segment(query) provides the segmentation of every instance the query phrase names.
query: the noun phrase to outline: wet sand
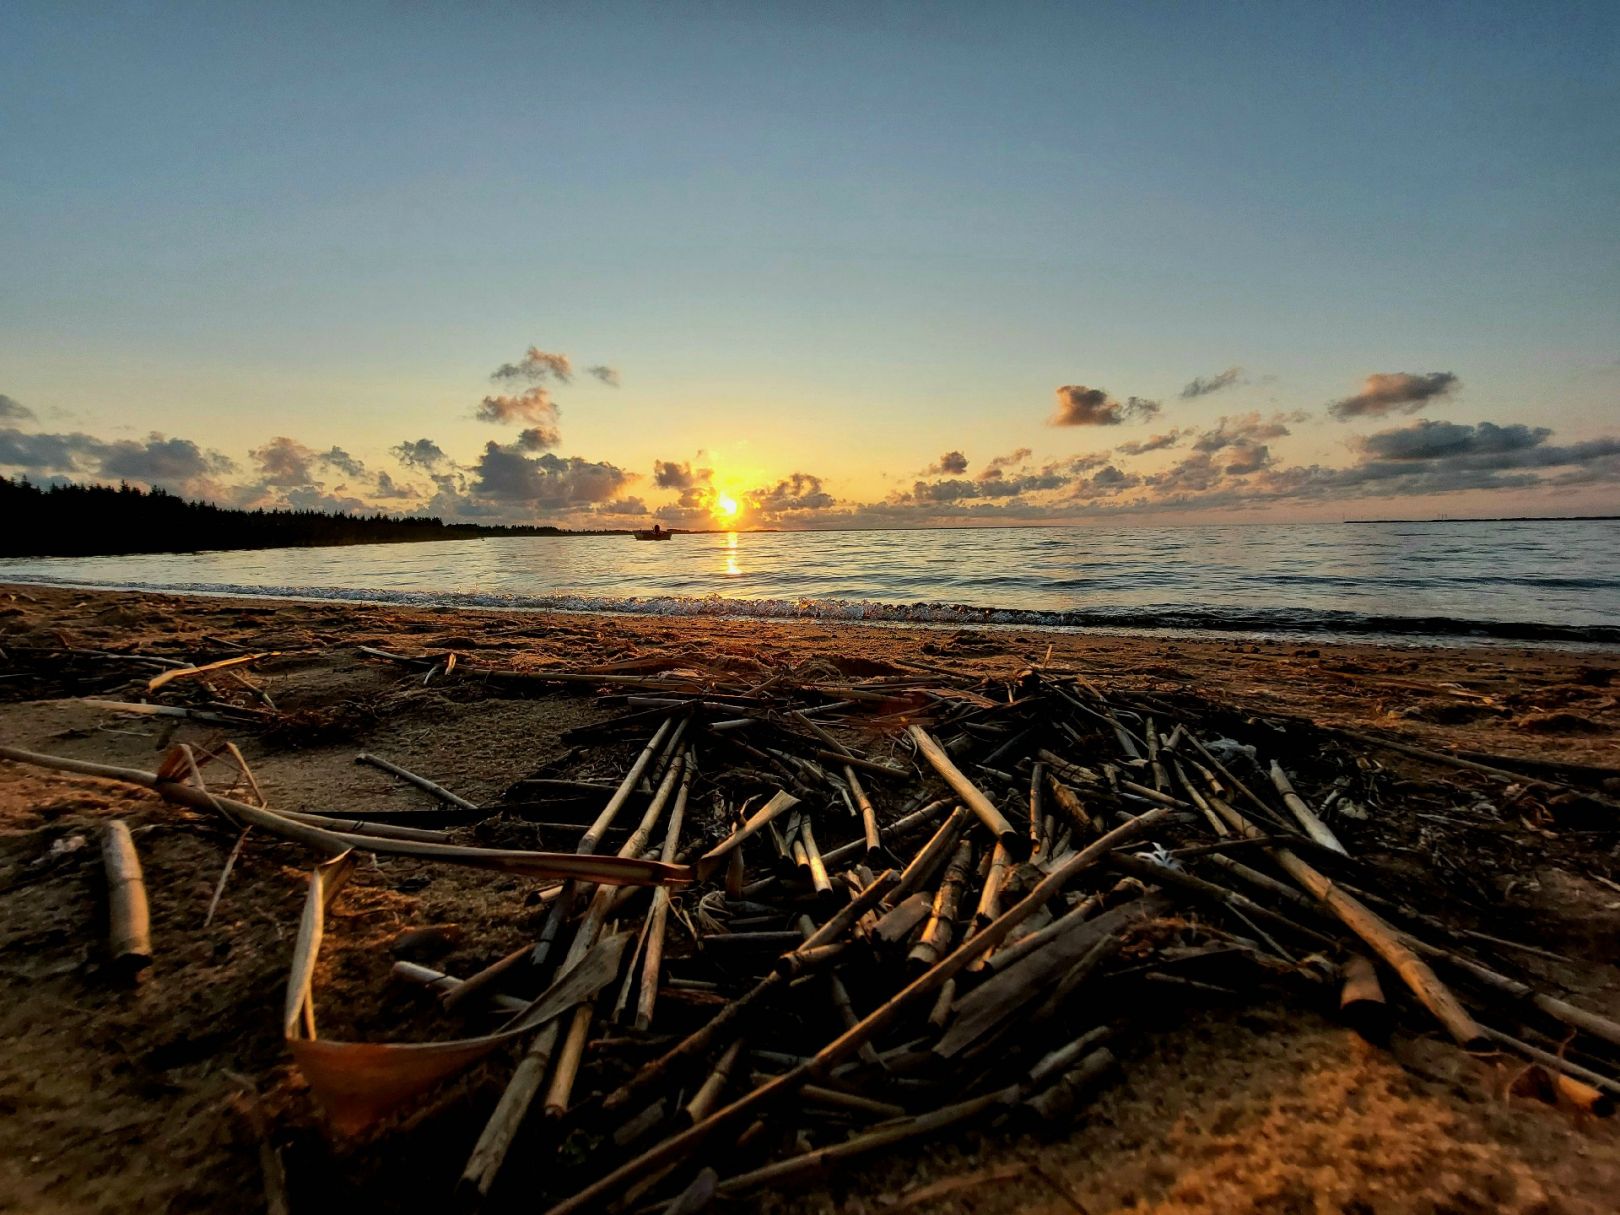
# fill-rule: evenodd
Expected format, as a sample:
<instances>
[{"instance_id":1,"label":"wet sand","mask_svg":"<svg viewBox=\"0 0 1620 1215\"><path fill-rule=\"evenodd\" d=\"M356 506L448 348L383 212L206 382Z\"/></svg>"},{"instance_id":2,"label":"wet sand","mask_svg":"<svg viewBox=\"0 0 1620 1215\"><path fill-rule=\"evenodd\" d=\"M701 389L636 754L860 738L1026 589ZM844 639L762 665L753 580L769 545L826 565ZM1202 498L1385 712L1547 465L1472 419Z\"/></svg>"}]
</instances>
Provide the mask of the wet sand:
<instances>
[{"instance_id":1,"label":"wet sand","mask_svg":"<svg viewBox=\"0 0 1620 1215\"><path fill-rule=\"evenodd\" d=\"M352 758L362 749L396 759L477 802L488 801L566 750L558 733L615 712L581 690L515 696L473 679L422 686L420 676L357 652L361 644L410 653L456 652L465 663L504 669L569 668L663 652L789 665L820 655L858 672L896 659L1004 674L1043 660L1113 686L1211 698L1246 714L1370 732L1428 747L1545 763L1620 768L1620 654L1504 647L1440 649L1101 636L1031 630L975 630L425 609L62 590L0 586L0 740L25 748L150 770L169 741L219 738L219 726L100 712L79 698L133 699L149 673L98 655L134 653L203 662L243 650L281 650L248 676L277 706L276 727L231 729L273 806L325 812L428 804ZM35 1211L240 1210L259 1202L257 1146L231 1106L255 1088L292 1177L295 1210L312 1210L323 1185L371 1210L412 1210L442 1199L511 1064L500 1059L472 1074L415 1124L360 1143L332 1143L283 1052L277 1017L310 855L292 844L249 837L211 925L202 924L235 830L119 785L0 763L0 959L13 993L0 1017L7 1048L0 1075L0 1205ZM1093 1211L1612 1211L1620 1177L1615 1129L1506 1093L1512 1070L1419 1036L1378 1051L1326 1018L1237 1006L1171 1018L1076 1126L1041 1139L970 1135L833 1179L824 1190L763 1199L768 1209L880 1211L915 1185L997 1169L997 1178L906 1209ZM364 871L335 907L318 983L329 1024L370 1038L447 1036L461 1027L387 981L389 941L404 927L455 923L461 939L442 968L467 974L527 940L536 925L523 882L395 862ZM1455 785L1459 796L1523 800L1487 854L1503 917L1584 966L1531 958L1528 964L1613 1017L1620 1006L1620 869L1611 826L1561 818L1549 800L1391 753L1367 752L1381 763ZM95 827L113 815L131 822L148 871L157 960L137 986L116 985L100 963L103 911ZM220 696L249 709L263 702L232 679L217 679ZM1456 855L1478 857L1478 840L1457 838ZM1434 848L1452 846L1440 822Z\"/></svg>"}]
</instances>

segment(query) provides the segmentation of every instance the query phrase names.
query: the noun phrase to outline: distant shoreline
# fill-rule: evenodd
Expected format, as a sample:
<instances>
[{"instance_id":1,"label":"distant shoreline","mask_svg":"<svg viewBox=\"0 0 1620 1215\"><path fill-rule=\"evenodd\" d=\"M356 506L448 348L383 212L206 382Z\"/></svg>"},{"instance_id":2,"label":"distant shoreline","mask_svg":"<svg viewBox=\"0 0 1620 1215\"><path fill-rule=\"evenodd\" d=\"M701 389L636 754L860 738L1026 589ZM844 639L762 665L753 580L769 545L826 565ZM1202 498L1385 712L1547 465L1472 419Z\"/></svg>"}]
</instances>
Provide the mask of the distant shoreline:
<instances>
[{"instance_id":1,"label":"distant shoreline","mask_svg":"<svg viewBox=\"0 0 1620 1215\"><path fill-rule=\"evenodd\" d=\"M1422 519L1410 518L1346 519L1344 524L1426 524L1530 522L1572 522L1620 520L1620 515L1587 515L1583 516L1514 516L1492 517L1446 517Z\"/></svg>"}]
</instances>

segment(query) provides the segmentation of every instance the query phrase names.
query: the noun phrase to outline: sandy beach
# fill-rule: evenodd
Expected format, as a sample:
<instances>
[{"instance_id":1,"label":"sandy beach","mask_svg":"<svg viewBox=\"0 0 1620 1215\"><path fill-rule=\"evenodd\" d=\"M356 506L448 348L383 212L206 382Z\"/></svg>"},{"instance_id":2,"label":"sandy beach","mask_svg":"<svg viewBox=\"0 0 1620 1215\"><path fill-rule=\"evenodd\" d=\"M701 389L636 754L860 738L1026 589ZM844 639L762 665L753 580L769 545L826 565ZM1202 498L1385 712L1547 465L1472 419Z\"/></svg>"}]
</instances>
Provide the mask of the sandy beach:
<instances>
[{"instance_id":1,"label":"sandy beach","mask_svg":"<svg viewBox=\"0 0 1620 1215\"><path fill-rule=\"evenodd\" d=\"M1210 699L1245 717L1309 722L1473 757L1523 762L1526 775L1573 771L1597 795L1620 796L1620 689L1620 653L1495 646L1431 648L693 619L468 611L66 590L0 586L0 740L13 747L150 770L171 741L235 740L272 806L325 813L430 804L354 758L362 750L396 760L482 805L569 752L559 734L622 710L586 688L514 691L473 677L437 680L359 651L362 645L512 671L573 668L664 654L782 669L822 659L851 676L882 674L898 661L1006 676L1034 662L1060 666L1114 688ZM512 1065L504 1055L485 1063L391 1132L349 1142L330 1137L283 1049L277 1012L312 855L294 844L250 834L208 927L203 919L237 832L226 823L107 781L0 763L0 958L13 993L0 1017L7 1048L0 1083L0 1208L35 1211L244 1210L259 1202L259 1149L243 1093L256 1092L268 1134L285 1156L295 1212L342 1198L382 1212L425 1209L450 1197L423 1178L453 1178ZM1471 1057L1432 1036L1405 1036L1379 1051L1328 1018L1238 1004L1167 1017L1123 1075L1066 1131L1038 1139L970 1134L834 1178L825 1189L763 1198L766 1209L881 1211L905 1194L908 1209L989 1211L1608 1211L1620 1182L1615 1125L1513 1094L1514 1061ZM1513 959L1607 1015L1620 1017L1620 834L1563 795L1372 748L1377 763L1495 807L1489 828L1431 815L1422 850L1455 858L1496 902L1458 912L1469 927L1536 944L1579 965L1536 954ZM459 1033L457 1021L389 979L390 945L403 929L453 925L436 967L467 975L529 940L537 922L522 880L397 861L363 867L332 910L318 978L324 1031L380 1039L407 1022L417 1038ZM104 909L96 828L113 816L130 822L147 870L156 960L137 985L114 983L103 964ZM152 670L123 660L136 655L203 663L247 651L280 651L214 690L263 724L238 726L114 713L80 700L135 700ZM989 1171L997 1177L928 1195L915 1187Z\"/></svg>"}]
</instances>

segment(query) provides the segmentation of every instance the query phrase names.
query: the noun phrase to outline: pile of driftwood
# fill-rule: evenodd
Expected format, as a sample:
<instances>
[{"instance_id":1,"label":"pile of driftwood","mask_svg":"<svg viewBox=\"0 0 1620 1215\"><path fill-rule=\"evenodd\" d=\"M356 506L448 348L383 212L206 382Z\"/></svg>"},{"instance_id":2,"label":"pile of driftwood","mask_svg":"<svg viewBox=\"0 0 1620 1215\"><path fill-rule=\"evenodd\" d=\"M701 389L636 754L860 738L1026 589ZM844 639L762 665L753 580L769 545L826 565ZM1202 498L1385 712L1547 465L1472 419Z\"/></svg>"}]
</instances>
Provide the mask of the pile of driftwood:
<instances>
[{"instance_id":1,"label":"pile of driftwood","mask_svg":"<svg viewBox=\"0 0 1620 1215\"><path fill-rule=\"evenodd\" d=\"M816 662L763 680L673 659L582 671L509 672L369 650L437 680L481 680L509 695L578 685L614 710L605 720L566 733L569 755L482 807L389 760L360 756L433 796L438 810L318 815L278 811L209 791L192 748L173 747L159 772L144 773L0 748L1 757L119 779L308 845L329 857L313 872L283 1015L289 1050L341 1130L355 1131L388 1118L476 1062L508 1049L516 1064L467 1161L460 1186L483 1197L519 1156L552 1214L613 1209L696 1209L973 1125L1062 1123L1119 1070L1141 1017L1220 1000L1272 998L1335 1012L1370 1038L1436 1029L1470 1052L1500 1052L1524 1062L1521 1082L1592 1115L1609 1114L1620 1085L1620 1024L1511 974L1515 944L1447 921L1446 908L1410 906L1410 892L1357 853L1404 809L1379 799L1372 739L1289 753L1280 732L1203 701L1100 688L1080 674L1037 665L999 679L904 662L896 674L854 679ZM395 964L398 978L430 987L481 1031L447 1043L334 1043L316 1034L313 985L324 915L358 853L370 852L533 876L546 913L533 941L475 974L449 975L412 961ZM513 850L468 841L509 827L547 846ZM1420 757L1555 790L1521 773L1419 751ZM124 832L108 865L129 885Z\"/></svg>"}]
</instances>

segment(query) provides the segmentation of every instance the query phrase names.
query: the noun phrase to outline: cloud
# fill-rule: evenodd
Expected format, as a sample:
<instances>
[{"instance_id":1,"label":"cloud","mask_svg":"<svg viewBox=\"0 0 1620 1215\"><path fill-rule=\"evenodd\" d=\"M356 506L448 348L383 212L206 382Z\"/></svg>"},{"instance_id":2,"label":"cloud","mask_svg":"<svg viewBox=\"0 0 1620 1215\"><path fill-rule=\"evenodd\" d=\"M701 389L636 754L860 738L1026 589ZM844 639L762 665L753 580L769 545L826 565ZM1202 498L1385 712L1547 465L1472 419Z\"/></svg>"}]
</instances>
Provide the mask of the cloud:
<instances>
[{"instance_id":1,"label":"cloud","mask_svg":"<svg viewBox=\"0 0 1620 1215\"><path fill-rule=\"evenodd\" d=\"M1241 367L1234 366L1208 377L1196 377L1185 386L1179 394L1182 399L1192 399L1214 393L1239 383L1242 373Z\"/></svg>"},{"instance_id":2,"label":"cloud","mask_svg":"<svg viewBox=\"0 0 1620 1215\"><path fill-rule=\"evenodd\" d=\"M941 455L936 463L924 470L924 475L950 474L958 475L966 472L969 462L963 453L959 450L952 450Z\"/></svg>"},{"instance_id":3,"label":"cloud","mask_svg":"<svg viewBox=\"0 0 1620 1215\"><path fill-rule=\"evenodd\" d=\"M1104 389L1082 386L1064 386L1057 389L1057 409L1047 424L1054 426L1118 425L1126 421L1145 420L1157 414L1162 409L1158 402L1132 396L1123 402L1110 398Z\"/></svg>"},{"instance_id":4,"label":"cloud","mask_svg":"<svg viewBox=\"0 0 1620 1215\"><path fill-rule=\"evenodd\" d=\"M281 436L272 439L263 447L250 451L250 457L257 463L263 483L267 486L286 487L313 485L316 480L312 467L317 458L316 453L303 444L289 437Z\"/></svg>"},{"instance_id":5,"label":"cloud","mask_svg":"<svg viewBox=\"0 0 1620 1215\"><path fill-rule=\"evenodd\" d=\"M529 504L539 510L564 511L614 499L635 477L611 463L587 461L578 457L562 458L548 452L532 459L517 449L489 442L473 469L472 493L477 497Z\"/></svg>"},{"instance_id":6,"label":"cloud","mask_svg":"<svg viewBox=\"0 0 1620 1215\"><path fill-rule=\"evenodd\" d=\"M1514 424L1502 427L1486 421L1472 426L1443 421L1421 420L1409 426L1378 432L1360 439L1357 447L1370 458L1390 460L1428 460L1457 456L1504 453L1526 450L1542 444L1552 433L1551 429Z\"/></svg>"},{"instance_id":7,"label":"cloud","mask_svg":"<svg viewBox=\"0 0 1620 1215\"><path fill-rule=\"evenodd\" d=\"M1031 448L1021 447L1005 455L997 456L989 460L986 466L988 470L999 470L1023 464L1032 456ZM963 469L954 471L965 471L965 465Z\"/></svg>"},{"instance_id":8,"label":"cloud","mask_svg":"<svg viewBox=\"0 0 1620 1215\"><path fill-rule=\"evenodd\" d=\"M1288 424L1304 421L1309 415L1298 411L1288 414L1277 413L1265 420L1257 410L1246 414L1220 417L1214 429L1202 433L1193 444L1195 451L1214 452L1233 446L1245 446L1290 435Z\"/></svg>"},{"instance_id":9,"label":"cloud","mask_svg":"<svg viewBox=\"0 0 1620 1215\"><path fill-rule=\"evenodd\" d=\"M528 428L519 433L516 445L526 451L544 451L557 446L561 438L559 430L552 424L544 424Z\"/></svg>"},{"instance_id":10,"label":"cloud","mask_svg":"<svg viewBox=\"0 0 1620 1215\"><path fill-rule=\"evenodd\" d=\"M610 366L604 365L594 365L586 369L587 373L604 384L613 387L619 387L621 382L618 370ZM630 501L637 501L635 498Z\"/></svg>"},{"instance_id":11,"label":"cloud","mask_svg":"<svg viewBox=\"0 0 1620 1215\"><path fill-rule=\"evenodd\" d=\"M658 488L686 490L690 489L701 480L706 479L706 470L701 470L695 475L689 463L679 463L654 459L654 482Z\"/></svg>"},{"instance_id":12,"label":"cloud","mask_svg":"<svg viewBox=\"0 0 1620 1215\"><path fill-rule=\"evenodd\" d=\"M1183 437L1191 435L1194 431L1175 428L1166 433L1154 435L1144 440L1121 443L1114 450L1123 455L1134 456L1177 446Z\"/></svg>"},{"instance_id":13,"label":"cloud","mask_svg":"<svg viewBox=\"0 0 1620 1215\"><path fill-rule=\"evenodd\" d=\"M391 448L390 452L404 465L421 469L425 471L432 471L440 465L448 462L448 456L436 443L426 438L422 438L414 441L404 441Z\"/></svg>"},{"instance_id":14,"label":"cloud","mask_svg":"<svg viewBox=\"0 0 1620 1215\"><path fill-rule=\"evenodd\" d=\"M1424 407L1428 402L1449 396L1460 384L1458 377L1452 372L1437 372L1420 374L1397 372L1368 375L1359 393L1331 403L1328 408L1330 415L1342 421L1361 416L1381 417L1393 413L1412 413Z\"/></svg>"},{"instance_id":15,"label":"cloud","mask_svg":"<svg viewBox=\"0 0 1620 1215\"><path fill-rule=\"evenodd\" d=\"M595 507L593 513L604 515L625 516L644 516L650 513L646 504L641 497L632 496L627 498L603 503Z\"/></svg>"},{"instance_id":16,"label":"cloud","mask_svg":"<svg viewBox=\"0 0 1620 1215\"><path fill-rule=\"evenodd\" d=\"M228 472L235 468L234 462L217 452L204 453L192 440L166 437L154 432L143 442L125 440L104 445L99 452L100 464L99 472L101 476L179 486L210 474Z\"/></svg>"},{"instance_id":17,"label":"cloud","mask_svg":"<svg viewBox=\"0 0 1620 1215\"><path fill-rule=\"evenodd\" d=\"M33 411L5 394L0 394L0 420L30 421L36 419Z\"/></svg>"},{"instance_id":18,"label":"cloud","mask_svg":"<svg viewBox=\"0 0 1620 1215\"><path fill-rule=\"evenodd\" d=\"M1075 474L1081 474L1103 466L1109 462L1109 455L1105 452L1081 454L1071 458L1065 466L1068 472Z\"/></svg>"},{"instance_id":19,"label":"cloud","mask_svg":"<svg viewBox=\"0 0 1620 1215\"><path fill-rule=\"evenodd\" d=\"M514 424L526 422L536 426L556 428L559 415L557 407L551 399L549 391L543 387L534 387L516 395L492 395L484 397L476 412L477 420L498 424Z\"/></svg>"},{"instance_id":20,"label":"cloud","mask_svg":"<svg viewBox=\"0 0 1620 1215\"><path fill-rule=\"evenodd\" d=\"M375 498L390 500L403 500L420 499L421 492L411 485L396 483L387 471L380 471L377 475L375 486L371 492Z\"/></svg>"},{"instance_id":21,"label":"cloud","mask_svg":"<svg viewBox=\"0 0 1620 1215\"><path fill-rule=\"evenodd\" d=\"M757 510L772 514L788 511L813 511L826 509L834 505L836 500L832 495L824 491L822 479L815 475L795 471L791 476L768 488L754 490L747 495Z\"/></svg>"},{"instance_id":22,"label":"cloud","mask_svg":"<svg viewBox=\"0 0 1620 1215\"><path fill-rule=\"evenodd\" d=\"M31 434L9 427L0 429L0 466L43 472L72 472L81 469L81 460L94 455L102 446L99 440L84 434Z\"/></svg>"},{"instance_id":23,"label":"cloud","mask_svg":"<svg viewBox=\"0 0 1620 1215\"><path fill-rule=\"evenodd\" d=\"M567 355L547 353L532 345L522 359L515 363L504 363L488 377L495 382L511 382L520 380L537 383L549 378L561 383L570 383L573 372L571 361ZM592 369L591 374L596 374L596 369Z\"/></svg>"},{"instance_id":24,"label":"cloud","mask_svg":"<svg viewBox=\"0 0 1620 1215\"><path fill-rule=\"evenodd\" d=\"M334 446L319 457L320 462L350 477L359 478L366 476L366 470L362 462L356 459L340 447Z\"/></svg>"}]
</instances>

